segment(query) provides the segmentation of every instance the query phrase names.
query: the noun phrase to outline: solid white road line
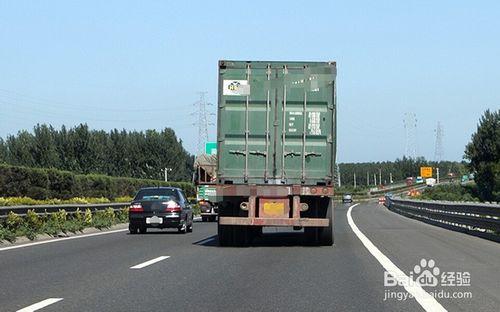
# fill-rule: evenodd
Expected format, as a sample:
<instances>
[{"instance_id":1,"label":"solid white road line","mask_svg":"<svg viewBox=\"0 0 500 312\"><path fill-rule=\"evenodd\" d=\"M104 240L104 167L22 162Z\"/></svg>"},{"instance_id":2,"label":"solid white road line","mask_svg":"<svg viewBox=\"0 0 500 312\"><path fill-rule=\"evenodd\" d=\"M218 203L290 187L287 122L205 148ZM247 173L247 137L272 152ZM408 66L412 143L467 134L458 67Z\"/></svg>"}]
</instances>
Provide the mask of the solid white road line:
<instances>
[{"instance_id":1,"label":"solid white road line","mask_svg":"<svg viewBox=\"0 0 500 312\"><path fill-rule=\"evenodd\" d=\"M158 262L169 258L171 256L162 256L155 258L151 260L147 261L137 265L130 267L130 269L140 269L148 266Z\"/></svg>"},{"instance_id":2,"label":"solid white road line","mask_svg":"<svg viewBox=\"0 0 500 312\"><path fill-rule=\"evenodd\" d=\"M418 283L414 281L401 270L386 256L362 233L353 221L351 213L352 209L359 204L354 205L349 207L347 214L348 222L353 231L372 255L373 255L389 274L390 274L401 284L403 284L406 291L411 294L424 309L426 311L447 311L439 302L422 288Z\"/></svg>"},{"instance_id":3,"label":"solid white road line","mask_svg":"<svg viewBox=\"0 0 500 312\"><path fill-rule=\"evenodd\" d=\"M120 232L128 231L128 229L117 229L119 230L114 230L110 231L93 233L74 236L62 238L59 238L48 240L36 242L24 244L11 246L0 248L0 251L2 251L21 248L50 243L55 242L59 242L68 240L75 239L90 237L115 233Z\"/></svg>"},{"instance_id":4,"label":"solid white road line","mask_svg":"<svg viewBox=\"0 0 500 312\"><path fill-rule=\"evenodd\" d=\"M29 306L19 310L16 312L29 312L36 311L43 308L47 306L63 300L63 298L49 298L47 299Z\"/></svg>"}]
</instances>

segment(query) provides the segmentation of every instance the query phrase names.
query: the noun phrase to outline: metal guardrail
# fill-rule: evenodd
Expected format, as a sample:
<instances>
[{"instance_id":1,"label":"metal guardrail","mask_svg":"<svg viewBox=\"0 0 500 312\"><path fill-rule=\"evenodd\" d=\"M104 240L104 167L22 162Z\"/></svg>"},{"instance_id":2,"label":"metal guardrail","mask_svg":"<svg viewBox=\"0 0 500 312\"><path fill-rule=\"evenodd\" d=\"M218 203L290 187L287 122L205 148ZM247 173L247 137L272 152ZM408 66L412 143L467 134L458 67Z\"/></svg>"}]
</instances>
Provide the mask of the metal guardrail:
<instances>
[{"instance_id":1,"label":"metal guardrail","mask_svg":"<svg viewBox=\"0 0 500 312\"><path fill-rule=\"evenodd\" d=\"M33 205L11 206L0 206L0 219L6 218L10 211L15 213L20 216L25 216L29 210L33 210L37 215L41 215L50 214L56 212L60 210L65 210L69 214L75 213L79 208L81 212L85 212L86 209L89 209L93 212L100 210L104 210L108 208L112 208L115 212L119 210L130 205L128 201L127 203L115 203L93 204L73 204L51 205Z\"/></svg>"},{"instance_id":2,"label":"metal guardrail","mask_svg":"<svg viewBox=\"0 0 500 312\"><path fill-rule=\"evenodd\" d=\"M494 204L472 203L464 203L437 201L420 201L386 197L385 206L392 211L427 223L453 230L467 233L500 242L500 205Z\"/></svg>"}]
</instances>

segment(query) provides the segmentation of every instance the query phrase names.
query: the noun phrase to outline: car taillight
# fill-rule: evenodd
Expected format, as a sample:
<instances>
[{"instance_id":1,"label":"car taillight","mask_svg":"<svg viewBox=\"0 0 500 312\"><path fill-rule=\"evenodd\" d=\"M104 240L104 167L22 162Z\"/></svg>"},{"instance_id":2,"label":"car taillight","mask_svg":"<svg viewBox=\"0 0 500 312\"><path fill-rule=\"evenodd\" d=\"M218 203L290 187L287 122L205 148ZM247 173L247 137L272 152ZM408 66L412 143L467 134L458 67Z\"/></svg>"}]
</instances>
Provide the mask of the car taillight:
<instances>
[{"instance_id":1,"label":"car taillight","mask_svg":"<svg viewBox=\"0 0 500 312\"><path fill-rule=\"evenodd\" d=\"M166 207L165 211L168 212L180 212L182 209L179 204L174 201L168 201L170 202L166 202L162 203L167 206Z\"/></svg>"},{"instance_id":2,"label":"car taillight","mask_svg":"<svg viewBox=\"0 0 500 312\"><path fill-rule=\"evenodd\" d=\"M144 210L144 209L140 203L134 203L129 206L129 212L143 212Z\"/></svg>"}]
</instances>

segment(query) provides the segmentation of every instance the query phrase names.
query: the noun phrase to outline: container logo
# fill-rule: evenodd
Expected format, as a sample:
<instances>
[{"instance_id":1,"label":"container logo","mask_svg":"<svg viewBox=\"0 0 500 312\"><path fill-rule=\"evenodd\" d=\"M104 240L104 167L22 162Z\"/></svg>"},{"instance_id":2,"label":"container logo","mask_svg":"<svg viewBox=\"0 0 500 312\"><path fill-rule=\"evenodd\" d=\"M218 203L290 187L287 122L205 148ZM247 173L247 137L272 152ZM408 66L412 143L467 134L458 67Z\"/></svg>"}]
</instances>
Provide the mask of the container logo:
<instances>
[{"instance_id":1,"label":"container logo","mask_svg":"<svg viewBox=\"0 0 500 312\"><path fill-rule=\"evenodd\" d=\"M223 95L228 95L245 96L250 95L250 85L248 84L248 80L224 80L223 83Z\"/></svg>"}]
</instances>

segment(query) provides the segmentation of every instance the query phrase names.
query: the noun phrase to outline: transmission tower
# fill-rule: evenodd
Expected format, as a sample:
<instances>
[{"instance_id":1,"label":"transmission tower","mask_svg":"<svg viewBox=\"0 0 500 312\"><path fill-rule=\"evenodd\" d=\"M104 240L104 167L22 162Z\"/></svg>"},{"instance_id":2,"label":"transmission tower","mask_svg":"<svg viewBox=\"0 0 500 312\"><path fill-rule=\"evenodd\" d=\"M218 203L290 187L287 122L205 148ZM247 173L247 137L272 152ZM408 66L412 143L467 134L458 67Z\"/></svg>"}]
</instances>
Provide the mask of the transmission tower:
<instances>
[{"instance_id":1,"label":"transmission tower","mask_svg":"<svg viewBox=\"0 0 500 312\"><path fill-rule=\"evenodd\" d=\"M416 135L417 129L417 119L415 113L405 113L403 122L405 130L405 155L407 158L411 158L415 159L417 155L417 147L416 149L417 141Z\"/></svg>"},{"instance_id":2,"label":"transmission tower","mask_svg":"<svg viewBox=\"0 0 500 312\"><path fill-rule=\"evenodd\" d=\"M336 164L335 172L334 177L334 183L339 187L341 187L341 179L340 168L338 164Z\"/></svg>"},{"instance_id":3,"label":"transmission tower","mask_svg":"<svg viewBox=\"0 0 500 312\"><path fill-rule=\"evenodd\" d=\"M438 162L442 161L444 152L443 149L443 138L444 134L442 126L440 121L438 121L437 126L435 130L436 136L435 149L435 153L434 158L436 162Z\"/></svg>"},{"instance_id":4,"label":"transmission tower","mask_svg":"<svg viewBox=\"0 0 500 312\"><path fill-rule=\"evenodd\" d=\"M207 103L205 98L206 92L198 92L199 100L193 103L194 111L191 115L193 115L197 118L197 122L193 123L193 125L198 127L198 131L197 154L199 155L205 153L205 144L208 140L208 126L214 124L209 121L209 117L215 114L207 112L207 106L212 105L211 103Z\"/></svg>"}]
</instances>

